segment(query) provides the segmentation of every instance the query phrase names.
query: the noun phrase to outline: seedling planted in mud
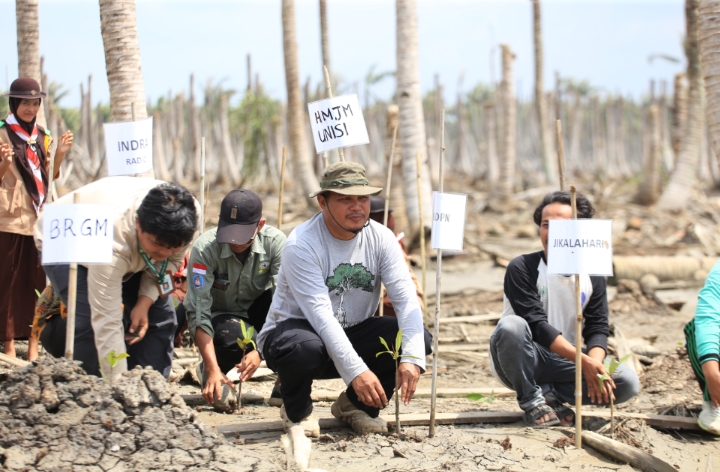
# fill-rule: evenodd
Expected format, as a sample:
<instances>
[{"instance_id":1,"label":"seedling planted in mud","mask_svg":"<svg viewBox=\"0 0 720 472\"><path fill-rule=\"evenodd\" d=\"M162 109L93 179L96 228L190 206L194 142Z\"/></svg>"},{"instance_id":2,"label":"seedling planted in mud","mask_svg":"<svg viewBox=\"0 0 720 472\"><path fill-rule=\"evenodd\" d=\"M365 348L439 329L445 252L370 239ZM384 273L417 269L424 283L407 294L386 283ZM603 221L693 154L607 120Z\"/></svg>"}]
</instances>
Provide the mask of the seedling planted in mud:
<instances>
[{"instance_id":1,"label":"seedling planted in mud","mask_svg":"<svg viewBox=\"0 0 720 472\"><path fill-rule=\"evenodd\" d=\"M258 348L252 338L254 334L254 327L251 326L247 329L243 320L239 321L243 338L237 338L237 342L239 346L242 350L243 354L240 362L242 363L244 359L248 345L252 344L252 346L256 349ZM241 394L242 388L242 373L238 387L237 397L238 411L243 407Z\"/></svg>"},{"instance_id":2,"label":"seedling planted in mud","mask_svg":"<svg viewBox=\"0 0 720 472\"><path fill-rule=\"evenodd\" d=\"M632 354L628 354L619 360L619 361L611 357L605 360L604 365L607 372L605 375L597 374L599 381L599 386L602 391L604 386L604 381L615 378L615 373L618 367L632 356ZM613 393L609 392L611 412L611 431L613 440L615 435L614 412L614 404Z\"/></svg>"},{"instance_id":3,"label":"seedling planted in mud","mask_svg":"<svg viewBox=\"0 0 720 472\"><path fill-rule=\"evenodd\" d=\"M113 373L114 369L119 361L129 357L129 354L125 352L120 354L116 354L115 350L111 350L105 358L104 358L108 363L110 367L110 375L109 379L101 370L101 372L104 378L109 381L112 386L113 384Z\"/></svg>"},{"instance_id":4,"label":"seedling planted in mud","mask_svg":"<svg viewBox=\"0 0 720 472\"><path fill-rule=\"evenodd\" d=\"M376 353L376 358L383 354L390 354L395 362L396 373L395 378L395 403L396 409L395 413L396 423L396 433L400 434L399 404L399 371L398 373L399 361L402 358L407 358L418 359L418 357L407 355L402 355L399 353L402 340L402 330L399 329L392 350L382 336L378 338L386 350Z\"/></svg>"}]
</instances>

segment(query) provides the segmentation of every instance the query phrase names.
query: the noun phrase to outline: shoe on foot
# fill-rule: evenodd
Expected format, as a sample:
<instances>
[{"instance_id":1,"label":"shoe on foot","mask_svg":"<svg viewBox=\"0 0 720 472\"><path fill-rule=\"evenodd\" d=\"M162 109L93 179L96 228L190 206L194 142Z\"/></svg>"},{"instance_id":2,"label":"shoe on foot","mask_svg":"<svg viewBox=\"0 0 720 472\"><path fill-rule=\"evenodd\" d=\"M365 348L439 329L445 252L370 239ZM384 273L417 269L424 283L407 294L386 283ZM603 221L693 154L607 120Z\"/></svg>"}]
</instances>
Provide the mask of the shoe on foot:
<instances>
[{"instance_id":1,"label":"shoe on foot","mask_svg":"<svg viewBox=\"0 0 720 472\"><path fill-rule=\"evenodd\" d=\"M711 401L703 401L702 411L699 416L698 421L698 425L704 430L713 434L720 435L720 408L715 407Z\"/></svg>"},{"instance_id":2,"label":"shoe on foot","mask_svg":"<svg viewBox=\"0 0 720 472\"><path fill-rule=\"evenodd\" d=\"M378 433L388 433L386 421L379 417L375 418L370 417L367 413L357 408L348 398L346 392L342 392L338 398L331 406L331 412L334 417L349 424L355 432L359 434Z\"/></svg>"},{"instance_id":3,"label":"shoe on foot","mask_svg":"<svg viewBox=\"0 0 720 472\"><path fill-rule=\"evenodd\" d=\"M280 415L282 420L284 432L288 433L291 427L298 426L302 426L307 437L320 437L320 429L318 420L311 414L307 416L297 423L291 421L287 416L284 405L280 409Z\"/></svg>"},{"instance_id":4,"label":"shoe on foot","mask_svg":"<svg viewBox=\"0 0 720 472\"><path fill-rule=\"evenodd\" d=\"M279 384L276 384L273 388L268 403L270 406L279 407L283 405L283 400Z\"/></svg>"}]
</instances>

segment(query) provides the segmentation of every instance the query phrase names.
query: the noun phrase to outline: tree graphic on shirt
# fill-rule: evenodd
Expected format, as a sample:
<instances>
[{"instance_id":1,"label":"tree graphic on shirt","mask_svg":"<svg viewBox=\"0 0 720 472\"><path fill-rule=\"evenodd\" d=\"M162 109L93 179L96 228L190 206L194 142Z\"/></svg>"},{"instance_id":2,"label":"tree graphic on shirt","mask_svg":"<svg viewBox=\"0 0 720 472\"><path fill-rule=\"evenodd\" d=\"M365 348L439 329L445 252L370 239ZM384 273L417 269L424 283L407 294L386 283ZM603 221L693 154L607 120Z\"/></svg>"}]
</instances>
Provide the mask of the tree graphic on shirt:
<instances>
[{"instance_id":1,"label":"tree graphic on shirt","mask_svg":"<svg viewBox=\"0 0 720 472\"><path fill-rule=\"evenodd\" d=\"M360 289L367 292L372 292L374 289L372 282L376 276L371 273L360 263L353 264L345 263L341 263L334 271L332 276L327 278L325 283L329 290L336 290L335 294L340 297L340 301L337 312L335 316L338 321L343 327L347 327L347 318L343 303L345 294L352 289Z\"/></svg>"}]
</instances>

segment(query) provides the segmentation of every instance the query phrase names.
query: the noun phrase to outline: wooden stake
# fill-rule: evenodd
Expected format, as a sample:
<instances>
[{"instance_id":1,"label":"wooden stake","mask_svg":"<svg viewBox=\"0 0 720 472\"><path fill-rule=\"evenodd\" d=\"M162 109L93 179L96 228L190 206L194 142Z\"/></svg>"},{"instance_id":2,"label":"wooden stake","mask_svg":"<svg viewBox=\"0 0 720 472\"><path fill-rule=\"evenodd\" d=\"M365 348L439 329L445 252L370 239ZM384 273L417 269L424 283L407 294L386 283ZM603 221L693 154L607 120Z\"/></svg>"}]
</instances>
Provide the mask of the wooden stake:
<instances>
[{"instance_id":1,"label":"wooden stake","mask_svg":"<svg viewBox=\"0 0 720 472\"><path fill-rule=\"evenodd\" d=\"M327 66L323 65L323 69L326 86L326 93L328 98L332 98L333 96L330 78L329 72ZM342 162L346 161L345 160L344 152L342 148L338 148L339 155ZM327 168L327 158L325 157L326 160L325 164Z\"/></svg>"},{"instance_id":2,"label":"wooden stake","mask_svg":"<svg viewBox=\"0 0 720 472\"><path fill-rule=\"evenodd\" d=\"M560 182L560 190L564 192L566 188L565 169L565 163L563 143L562 134L562 125L560 119L556 119L556 132L557 148L558 162Z\"/></svg>"},{"instance_id":3,"label":"wooden stake","mask_svg":"<svg viewBox=\"0 0 720 472\"><path fill-rule=\"evenodd\" d=\"M75 262L71 262L69 267L68 298L66 328L66 336L65 357L72 360L74 356L74 338L76 314L77 296L77 282L78 264ZM73 204L79 204L79 196L77 192L73 195Z\"/></svg>"},{"instance_id":4,"label":"wooden stake","mask_svg":"<svg viewBox=\"0 0 720 472\"><path fill-rule=\"evenodd\" d=\"M576 410L575 414L576 430L576 435L575 439L577 448L582 448L582 413L581 411L582 403L582 323L583 325L580 279L580 275L576 274L575 279L576 311L576 338L575 342L576 346L576 371L575 379L576 383L575 394L575 404ZM577 213L576 190L575 186L570 186L572 214L572 219L577 221Z\"/></svg>"},{"instance_id":5,"label":"wooden stake","mask_svg":"<svg viewBox=\"0 0 720 472\"><path fill-rule=\"evenodd\" d=\"M55 156L47 156L50 160L49 164L48 187L47 203L52 203L54 200L54 195L53 188L55 169Z\"/></svg>"},{"instance_id":6,"label":"wooden stake","mask_svg":"<svg viewBox=\"0 0 720 472\"><path fill-rule=\"evenodd\" d=\"M131 120L134 122L136 118L135 115L135 106L134 102L131 102Z\"/></svg>"},{"instance_id":7,"label":"wooden stake","mask_svg":"<svg viewBox=\"0 0 720 472\"><path fill-rule=\"evenodd\" d=\"M386 198L385 199L385 203L383 221L383 225L387 226L388 222L390 201L390 193L392 173L397 132L397 126L395 126L393 133L392 145L391 146L391 151L388 162L388 169L385 188L384 190ZM381 286L381 292L379 310L379 316L384 316L384 286Z\"/></svg>"},{"instance_id":8,"label":"wooden stake","mask_svg":"<svg viewBox=\"0 0 720 472\"><path fill-rule=\"evenodd\" d=\"M441 292L442 254L442 249L437 249L436 282L435 317L434 318L433 351L433 366L431 390L431 409L430 414L429 437L434 437L435 431L436 403L437 369L437 359L438 347ZM438 192L443 193L443 179L444 165L445 137L444 133L445 129L445 109L442 109L441 118L441 146L439 164ZM422 230L424 234L424 228Z\"/></svg>"},{"instance_id":9,"label":"wooden stake","mask_svg":"<svg viewBox=\"0 0 720 472\"><path fill-rule=\"evenodd\" d=\"M277 229L281 229L282 224L283 204L283 196L285 175L286 165L286 148L287 147L283 146L282 151L281 175L280 182L279 195L278 214L278 218Z\"/></svg>"},{"instance_id":10,"label":"wooden stake","mask_svg":"<svg viewBox=\"0 0 720 472\"><path fill-rule=\"evenodd\" d=\"M206 174L206 147L205 138L204 135L201 139L201 147L200 166L201 166L199 203L201 208L200 229L200 234L204 234L205 220L206 215L205 212L205 196Z\"/></svg>"},{"instance_id":11,"label":"wooden stake","mask_svg":"<svg viewBox=\"0 0 720 472\"><path fill-rule=\"evenodd\" d=\"M422 175L422 168L419 150L416 154L417 182L419 216L420 233L419 234L420 239L421 261L421 286L423 293L426 293L426 279L427 257L426 251L425 236L423 212L422 189L422 183L421 179ZM425 313L423 313L423 320L425 320Z\"/></svg>"}]
</instances>

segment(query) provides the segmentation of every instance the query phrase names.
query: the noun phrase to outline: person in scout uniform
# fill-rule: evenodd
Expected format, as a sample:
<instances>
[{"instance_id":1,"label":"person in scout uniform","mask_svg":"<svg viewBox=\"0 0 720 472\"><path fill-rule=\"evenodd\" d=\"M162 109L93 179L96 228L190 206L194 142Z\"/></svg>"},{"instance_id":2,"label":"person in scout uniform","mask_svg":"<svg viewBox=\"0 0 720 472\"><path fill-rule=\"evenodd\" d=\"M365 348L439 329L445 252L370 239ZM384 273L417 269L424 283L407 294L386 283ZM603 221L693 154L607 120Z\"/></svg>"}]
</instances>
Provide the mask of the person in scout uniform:
<instances>
[{"instance_id":1,"label":"person in scout uniform","mask_svg":"<svg viewBox=\"0 0 720 472\"><path fill-rule=\"evenodd\" d=\"M0 276L0 340L3 344L5 354L15 357L14 339L30 337L37 290L45 288L45 275L38 259L32 238L34 224L48 194L51 138L49 133L35 122L45 92L40 91L40 85L33 78L23 77L12 82L8 95L10 112L7 118L0 122L0 255L4 264ZM59 174L60 166L73 141L73 134L68 131L60 137L58 145L53 156L55 176Z\"/></svg>"},{"instance_id":2,"label":"person in scout uniform","mask_svg":"<svg viewBox=\"0 0 720 472\"><path fill-rule=\"evenodd\" d=\"M328 166L323 172L319 190L309 196L317 198L321 211L292 231L283 250L283 263L280 269L277 287L266 322L257 340L268 366L280 375L283 404L281 413L284 429L300 424L308 436L319 436L319 423L312 415L311 390L313 379L342 378L348 387L330 409L335 417L350 424L357 433L387 432L387 423L377 416L393 395L395 384L395 362L390 355L376 355L386 349L379 338L394 346L398 330L402 329L402 357L398 370L403 402L407 405L413 397L420 373L425 369L425 356L430 352L431 336L423 327L423 318L416 291L400 246L391 230L369 219L370 197L383 189L369 186L363 165L350 162L340 162ZM397 317L373 317L379 303L381 284L385 285Z\"/></svg>"},{"instance_id":3,"label":"person in scout uniform","mask_svg":"<svg viewBox=\"0 0 720 472\"><path fill-rule=\"evenodd\" d=\"M120 176L104 178L80 188L58 200L57 204L71 204L77 194L78 202L108 205L112 209L113 235L112 263L78 267L74 357L89 374L117 377L128 368L151 366L167 378L170 373L173 354L173 344L177 323L175 310L168 295L174 290L172 276L178 269L197 231L199 206L189 191L180 185L146 178ZM47 275L63 303L67 304L69 279L68 264L44 265ZM111 370L106 357L112 350L117 354L128 352L129 357L122 360ZM42 252L43 218L41 214L36 226L35 239L38 250ZM63 332L65 319L54 317L51 321L56 331Z\"/></svg>"},{"instance_id":4,"label":"person in scout uniform","mask_svg":"<svg viewBox=\"0 0 720 472\"><path fill-rule=\"evenodd\" d=\"M260 354L251 343L244 355L236 340L244 338L241 323L248 329L252 326L257 334L264 325L276 285L281 259L281 253L286 237L281 231L268 225L262 215L262 203L259 197L250 190L238 189L230 192L221 203L218 227L204 233L192 246L188 267L188 292L184 300L190 332L197 344L203 360L197 369L203 396L207 402L221 409L228 409L229 394L235 387L225 374L234 367L238 367L242 382L250 379L260 363Z\"/></svg>"}]
</instances>

